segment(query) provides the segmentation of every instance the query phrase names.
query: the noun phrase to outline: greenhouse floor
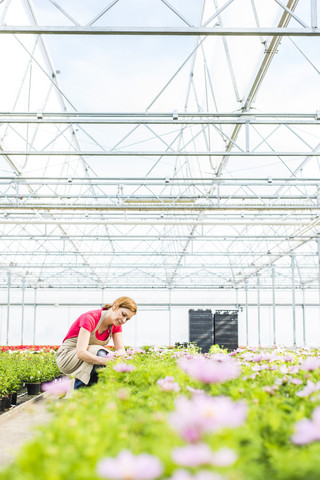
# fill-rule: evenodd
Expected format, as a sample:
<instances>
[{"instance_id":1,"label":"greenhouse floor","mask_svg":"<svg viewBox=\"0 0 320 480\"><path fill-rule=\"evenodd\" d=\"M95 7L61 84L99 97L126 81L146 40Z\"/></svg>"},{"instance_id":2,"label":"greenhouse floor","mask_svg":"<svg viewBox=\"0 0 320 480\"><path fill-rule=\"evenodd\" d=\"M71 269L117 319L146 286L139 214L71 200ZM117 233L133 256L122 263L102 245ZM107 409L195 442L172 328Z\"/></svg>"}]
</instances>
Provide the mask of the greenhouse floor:
<instances>
[{"instance_id":1,"label":"greenhouse floor","mask_svg":"<svg viewBox=\"0 0 320 480\"><path fill-rule=\"evenodd\" d=\"M47 404L43 399L43 395L41 395L36 398L32 398L20 405L11 409L0 416L0 469L5 467L13 460L23 444L30 439L31 439L36 431L36 426L48 422L50 419L51 415L47 410Z\"/></svg>"}]
</instances>

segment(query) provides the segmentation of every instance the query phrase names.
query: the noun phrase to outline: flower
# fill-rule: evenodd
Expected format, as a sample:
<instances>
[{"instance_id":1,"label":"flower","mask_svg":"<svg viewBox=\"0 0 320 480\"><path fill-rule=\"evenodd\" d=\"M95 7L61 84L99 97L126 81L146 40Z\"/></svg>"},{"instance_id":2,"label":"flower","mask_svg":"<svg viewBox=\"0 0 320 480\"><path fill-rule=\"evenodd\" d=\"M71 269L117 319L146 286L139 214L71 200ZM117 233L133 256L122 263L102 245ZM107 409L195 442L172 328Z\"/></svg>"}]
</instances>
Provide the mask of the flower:
<instances>
[{"instance_id":1,"label":"flower","mask_svg":"<svg viewBox=\"0 0 320 480\"><path fill-rule=\"evenodd\" d=\"M318 369L320 366L320 359L316 357L309 357L301 363L300 368L300 369L304 370L311 371Z\"/></svg>"},{"instance_id":2,"label":"flower","mask_svg":"<svg viewBox=\"0 0 320 480\"><path fill-rule=\"evenodd\" d=\"M312 420L304 419L296 423L295 428L295 434L291 437L291 441L296 444L302 445L310 443L316 441L320 441L320 407L317 407L314 411L312 415Z\"/></svg>"},{"instance_id":3,"label":"flower","mask_svg":"<svg viewBox=\"0 0 320 480\"><path fill-rule=\"evenodd\" d=\"M170 480L223 480L222 476L216 473L214 473L210 471L202 470L198 471L195 475L193 475L188 471L183 469L179 469L174 472L174 473Z\"/></svg>"},{"instance_id":4,"label":"flower","mask_svg":"<svg viewBox=\"0 0 320 480\"><path fill-rule=\"evenodd\" d=\"M234 464L238 457L236 453L231 449L227 448L221 448L221 449L213 453L213 457L212 461L213 465L222 467L225 466L229 466Z\"/></svg>"},{"instance_id":5,"label":"flower","mask_svg":"<svg viewBox=\"0 0 320 480\"><path fill-rule=\"evenodd\" d=\"M107 457L98 462L97 468L97 472L100 477L115 480L151 480L157 478L162 474L163 468L160 460L156 457L145 453L135 456L128 450L122 450L116 458Z\"/></svg>"},{"instance_id":6,"label":"flower","mask_svg":"<svg viewBox=\"0 0 320 480\"><path fill-rule=\"evenodd\" d=\"M183 396L178 397L175 402L176 410L169 415L168 420L173 429L177 431L184 440L188 442L198 442L205 433L213 432L225 427L238 427L243 423L246 417L246 405L242 402L234 402L228 397L213 397L203 394L193 396L191 400Z\"/></svg>"},{"instance_id":7,"label":"flower","mask_svg":"<svg viewBox=\"0 0 320 480\"><path fill-rule=\"evenodd\" d=\"M118 372L130 372L136 368L132 365L127 364L123 362L121 363L119 363L113 367L114 370Z\"/></svg>"},{"instance_id":8,"label":"flower","mask_svg":"<svg viewBox=\"0 0 320 480\"><path fill-rule=\"evenodd\" d=\"M47 392L52 395L61 397L66 395L67 392L72 389L72 381L67 377L63 377L62 379L56 380L43 384L41 388L42 388L43 391Z\"/></svg>"},{"instance_id":9,"label":"flower","mask_svg":"<svg viewBox=\"0 0 320 480\"><path fill-rule=\"evenodd\" d=\"M166 392L170 391L174 391L178 392L180 389L179 384L176 382L174 382L174 378L169 376L168 376L163 379L159 379L157 382L157 383L162 391L166 391Z\"/></svg>"},{"instance_id":10,"label":"flower","mask_svg":"<svg viewBox=\"0 0 320 480\"><path fill-rule=\"evenodd\" d=\"M196 444L188 445L184 447L180 447L173 449L172 453L172 457L176 464L177 464L189 467L195 467L206 464L212 464L213 458L213 453L208 445L203 443L198 443Z\"/></svg>"},{"instance_id":11,"label":"flower","mask_svg":"<svg viewBox=\"0 0 320 480\"><path fill-rule=\"evenodd\" d=\"M315 392L320 390L320 382L314 383L308 379L307 384L304 388L304 389L296 393L297 396L304 397L308 396Z\"/></svg>"},{"instance_id":12,"label":"flower","mask_svg":"<svg viewBox=\"0 0 320 480\"><path fill-rule=\"evenodd\" d=\"M240 375L240 369L237 363L231 358L227 360L219 361L199 357L191 359L182 358L178 360L178 366L191 377L204 383L208 384L222 382L236 378Z\"/></svg>"}]
</instances>

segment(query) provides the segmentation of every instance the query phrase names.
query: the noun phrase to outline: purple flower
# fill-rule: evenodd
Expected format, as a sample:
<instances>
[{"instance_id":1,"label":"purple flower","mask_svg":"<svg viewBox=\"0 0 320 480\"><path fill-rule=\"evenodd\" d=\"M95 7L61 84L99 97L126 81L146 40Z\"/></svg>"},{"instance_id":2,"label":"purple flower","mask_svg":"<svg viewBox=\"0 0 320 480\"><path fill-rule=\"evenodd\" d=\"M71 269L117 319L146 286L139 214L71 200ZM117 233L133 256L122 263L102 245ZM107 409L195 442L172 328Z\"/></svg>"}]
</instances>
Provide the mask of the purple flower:
<instances>
[{"instance_id":1,"label":"purple flower","mask_svg":"<svg viewBox=\"0 0 320 480\"><path fill-rule=\"evenodd\" d=\"M67 377L63 377L62 379L51 381L53 382L46 383L41 386L42 390L52 395L61 397L65 395L68 391L72 389L72 380L71 380Z\"/></svg>"},{"instance_id":2,"label":"purple flower","mask_svg":"<svg viewBox=\"0 0 320 480\"><path fill-rule=\"evenodd\" d=\"M302 370L312 371L318 369L320 366L320 359L316 357L309 357L301 363L300 368Z\"/></svg>"},{"instance_id":3,"label":"purple flower","mask_svg":"<svg viewBox=\"0 0 320 480\"><path fill-rule=\"evenodd\" d=\"M320 441L320 407L317 407L314 411L312 416L312 420L304 419L296 423L295 428L295 434L291 437L291 441L296 444L302 445L310 443L316 441Z\"/></svg>"},{"instance_id":4,"label":"purple flower","mask_svg":"<svg viewBox=\"0 0 320 480\"><path fill-rule=\"evenodd\" d=\"M180 387L179 387L178 383L174 382L174 378L169 376L168 376L163 379L159 379L157 382L157 383L162 391L168 392L169 391L176 391L176 392L180 391Z\"/></svg>"},{"instance_id":5,"label":"purple flower","mask_svg":"<svg viewBox=\"0 0 320 480\"><path fill-rule=\"evenodd\" d=\"M190 467L196 467L202 465L208 464L212 464L213 458L213 453L208 445L203 443L198 443L196 444L188 445L184 447L175 448L172 452L172 457L176 464L185 466Z\"/></svg>"},{"instance_id":6,"label":"purple flower","mask_svg":"<svg viewBox=\"0 0 320 480\"><path fill-rule=\"evenodd\" d=\"M118 372L130 372L136 368L132 365L127 364L123 362L121 363L119 363L113 367L114 370Z\"/></svg>"},{"instance_id":7,"label":"purple flower","mask_svg":"<svg viewBox=\"0 0 320 480\"><path fill-rule=\"evenodd\" d=\"M184 440L188 442L198 442L205 433L213 432L225 427L238 427L243 423L246 417L246 405L242 402L234 402L228 397L214 397L199 394L194 396L191 400L182 396L176 399L176 408L174 412L170 414L168 420L173 429L177 431Z\"/></svg>"},{"instance_id":8,"label":"purple flower","mask_svg":"<svg viewBox=\"0 0 320 480\"><path fill-rule=\"evenodd\" d=\"M217 361L199 357L188 360L184 358L179 359L178 362L179 367L191 377L204 383L208 384L222 382L236 378L240 375L240 369L237 363L232 359L221 361Z\"/></svg>"},{"instance_id":9,"label":"purple flower","mask_svg":"<svg viewBox=\"0 0 320 480\"><path fill-rule=\"evenodd\" d=\"M157 478L162 474L163 468L161 462L157 457L147 454L133 455L129 450L124 450L119 453L118 457L114 458L107 457L100 461L97 466L97 472L100 477L115 480L151 480Z\"/></svg>"}]
</instances>

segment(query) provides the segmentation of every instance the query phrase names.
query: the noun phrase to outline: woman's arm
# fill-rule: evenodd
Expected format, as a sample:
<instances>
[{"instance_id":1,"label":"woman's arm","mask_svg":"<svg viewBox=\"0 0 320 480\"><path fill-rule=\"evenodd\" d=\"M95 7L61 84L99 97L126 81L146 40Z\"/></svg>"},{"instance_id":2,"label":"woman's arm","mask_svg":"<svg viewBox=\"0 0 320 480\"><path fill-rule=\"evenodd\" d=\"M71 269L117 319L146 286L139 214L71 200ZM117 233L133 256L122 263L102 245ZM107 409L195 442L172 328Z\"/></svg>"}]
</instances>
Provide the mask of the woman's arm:
<instances>
[{"instance_id":1,"label":"woman's arm","mask_svg":"<svg viewBox=\"0 0 320 480\"><path fill-rule=\"evenodd\" d=\"M117 332L112 335L113 339L114 346L117 353L122 355L126 353L125 350L123 340L122 332Z\"/></svg>"},{"instance_id":2,"label":"woman's arm","mask_svg":"<svg viewBox=\"0 0 320 480\"><path fill-rule=\"evenodd\" d=\"M81 326L79 333L76 348L77 357L82 360L91 364L100 365L106 365L107 363L106 358L97 356L88 351L90 332L85 329Z\"/></svg>"}]
</instances>

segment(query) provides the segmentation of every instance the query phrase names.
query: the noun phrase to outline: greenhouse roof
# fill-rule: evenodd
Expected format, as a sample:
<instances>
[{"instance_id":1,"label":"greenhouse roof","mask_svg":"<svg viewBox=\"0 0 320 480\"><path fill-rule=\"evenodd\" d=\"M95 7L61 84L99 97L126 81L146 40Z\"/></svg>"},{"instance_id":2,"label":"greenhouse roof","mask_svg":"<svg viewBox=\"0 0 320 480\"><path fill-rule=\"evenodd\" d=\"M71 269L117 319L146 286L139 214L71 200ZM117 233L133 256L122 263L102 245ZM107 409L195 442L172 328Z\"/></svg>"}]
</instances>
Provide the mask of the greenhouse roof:
<instances>
[{"instance_id":1,"label":"greenhouse roof","mask_svg":"<svg viewBox=\"0 0 320 480\"><path fill-rule=\"evenodd\" d=\"M316 1L281 0L125 0L101 1L5 0L0 3L0 48L2 61L0 123L0 216L1 258L0 285L64 288L72 287L131 288L190 288L194 289L264 287L291 288L292 281L301 288L313 288L319 284L320 222L320 179L319 164L320 134L320 81L319 14Z\"/></svg>"}]
</instances>

